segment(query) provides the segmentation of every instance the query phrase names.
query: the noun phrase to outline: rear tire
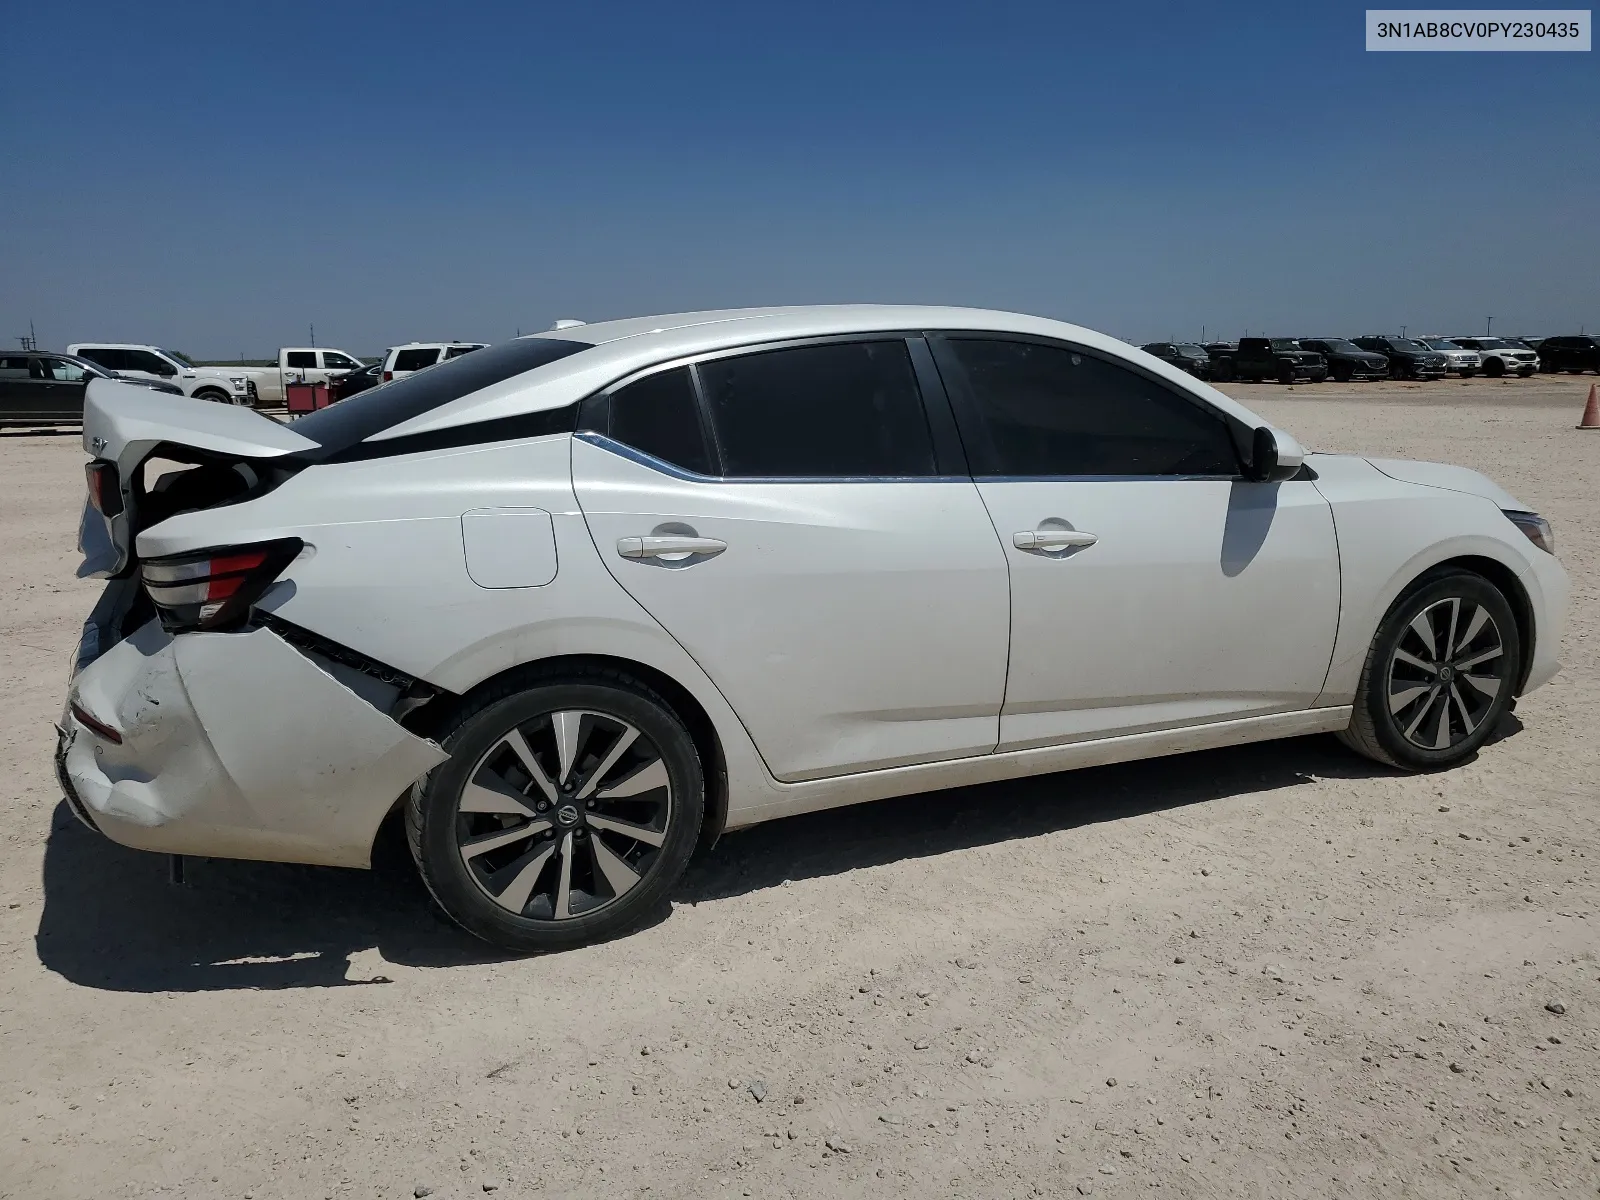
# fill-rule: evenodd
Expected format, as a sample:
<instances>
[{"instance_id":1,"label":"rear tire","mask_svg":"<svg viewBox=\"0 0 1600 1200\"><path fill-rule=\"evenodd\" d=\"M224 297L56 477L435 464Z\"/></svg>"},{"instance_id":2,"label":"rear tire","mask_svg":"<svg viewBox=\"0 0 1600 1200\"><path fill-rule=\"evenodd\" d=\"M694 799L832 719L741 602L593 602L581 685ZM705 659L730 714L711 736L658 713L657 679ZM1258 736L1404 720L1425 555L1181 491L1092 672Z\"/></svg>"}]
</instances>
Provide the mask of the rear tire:
<instances>
[{"instance_id":1,"label":"rear tire","mask_svg":"<svg viewBox=\"0 0 1600 1200\"><path fill-rule=\"evenodd\" d=\"M1520 673L1523 652L1514 616L1504 595L1483 577L1463 570L1449 569L1423 577L1396 601L1380 625L1362 670L1349 727L1335 735L1353 750L1380 763L1413 772L1448 769L1472 757L1494 731L1510 707Z\"/></svg>"},{"instance_id":2,"label":"rear tire","mask_svg":"<svg viewBox=\"0 0 1600 1200\"><path fill-rule=\"evenodd\" d=\"M1217 382L1230 382L1234 380L1235 374L1232 360L1222 359L1214 363L1212 369L1212 379Z\"/></svg>"},{"instance_id":3,"label":"rear tire","mask_svg":"<svg viewBox=\"0 0 1600 1200\"><path fill-rule=\"evenodd\" d=\"M652 688L622 671L599 668L556 676L515 675L464 704L435 736L452 757L413 786L406 807L406 826L414 860L433 898L452 920L479 938L521 954L566 950L628 933L658 906L681 877L698 840L705 804L704 774L696 747L680 719Z\"/></svg>"}]
</instances>

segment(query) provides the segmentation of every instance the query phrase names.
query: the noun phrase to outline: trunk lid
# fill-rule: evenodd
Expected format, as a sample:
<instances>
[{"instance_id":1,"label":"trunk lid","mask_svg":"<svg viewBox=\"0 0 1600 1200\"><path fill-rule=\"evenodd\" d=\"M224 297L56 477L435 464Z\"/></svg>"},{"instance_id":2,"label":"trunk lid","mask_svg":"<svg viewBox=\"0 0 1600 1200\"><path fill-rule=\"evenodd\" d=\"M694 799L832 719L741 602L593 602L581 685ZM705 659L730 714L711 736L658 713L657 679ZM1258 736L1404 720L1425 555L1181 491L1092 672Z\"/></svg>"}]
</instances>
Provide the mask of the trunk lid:
<instances>
[{"instance_id":1,"label":"trunk lid","mask_svg":"<svg viewBox=\"0 0 1600 1200\"><path fill-rule=\"evenodd\" d=\"M83 446L97 463L110 463L115 467L116 493L98 508L87 499L79 530L79 548L85 557L77 572L80 578L118 576L131 566L133 538L143 523L138 516L141 503L148 498L139 473L146 460L159 453L185 462L214 464L222 469L277 459L316 449L316 443L278 422L250 409L160 393L132 384L97 378L88 383L84 405Z\"/></svg>"}]
</instances>

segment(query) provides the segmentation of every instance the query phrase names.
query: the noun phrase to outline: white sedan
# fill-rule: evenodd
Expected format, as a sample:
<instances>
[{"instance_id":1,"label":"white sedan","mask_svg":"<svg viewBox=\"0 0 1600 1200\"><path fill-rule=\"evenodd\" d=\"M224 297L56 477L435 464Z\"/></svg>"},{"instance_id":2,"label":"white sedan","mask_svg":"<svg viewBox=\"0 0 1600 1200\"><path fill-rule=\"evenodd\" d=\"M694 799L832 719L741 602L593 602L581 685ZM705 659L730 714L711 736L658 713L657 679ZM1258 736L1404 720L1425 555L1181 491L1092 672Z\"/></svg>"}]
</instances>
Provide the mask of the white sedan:
<instances>
[{"instance_id":1,"label":"white sedan","mask_svg":"<svg viewBox=\"0 0 1600 1200\"><path fill-rule=\"evenodd\" d=\"M95 380L86 400L89 500L82 527L83 573L110 580L85 630L61 725L57 772L76 815L117 842L151 851L365 867L380 823L402 816L421 875L444 910L471 933L522 952L566 948L627 930L667 896L692 854L729 828L889 796L1265 739L1333 732L1362 754L1407 771L1447 768L1476 754L1517 698L1554 675L1568 587L1547 523L1482 475L1452 466L1312 453L1209 385L1117 340L1053 320L966 309L841 306L699 313L564 328L479 351L284 425L255 413Z\"/></svg>"}]
</instances>

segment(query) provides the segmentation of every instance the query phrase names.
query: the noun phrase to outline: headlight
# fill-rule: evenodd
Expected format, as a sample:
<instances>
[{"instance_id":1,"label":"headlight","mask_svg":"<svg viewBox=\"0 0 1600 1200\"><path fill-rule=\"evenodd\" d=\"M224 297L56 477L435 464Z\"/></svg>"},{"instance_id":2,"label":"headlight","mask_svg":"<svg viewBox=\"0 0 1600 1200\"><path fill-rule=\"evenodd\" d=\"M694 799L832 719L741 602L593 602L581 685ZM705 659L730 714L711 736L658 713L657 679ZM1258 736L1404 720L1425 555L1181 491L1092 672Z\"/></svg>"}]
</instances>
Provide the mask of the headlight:
<instances>
[{"instance_id":1,"label":"headlight","mask_svg":"<svg viewBox=\"0 0 1600 1200\"><path fill-rule=\"evenodd\" d=\"M1555 551L1554 537L1552 528L1548 521L1535 513L1519 511L1503 510L1508 519L1521 530L1533 544L1553 555Z\"/></svg>"},{"instance_id":2,"label":"headlight","mask_svg":"<svg viewBox=\"0 0 1600 1200\"><path fill-rule=\"evenodd\" d=\"M244 390L247 383L247 377L229 377L229 381L235 390Z\"/></svg>"}]
</instances>

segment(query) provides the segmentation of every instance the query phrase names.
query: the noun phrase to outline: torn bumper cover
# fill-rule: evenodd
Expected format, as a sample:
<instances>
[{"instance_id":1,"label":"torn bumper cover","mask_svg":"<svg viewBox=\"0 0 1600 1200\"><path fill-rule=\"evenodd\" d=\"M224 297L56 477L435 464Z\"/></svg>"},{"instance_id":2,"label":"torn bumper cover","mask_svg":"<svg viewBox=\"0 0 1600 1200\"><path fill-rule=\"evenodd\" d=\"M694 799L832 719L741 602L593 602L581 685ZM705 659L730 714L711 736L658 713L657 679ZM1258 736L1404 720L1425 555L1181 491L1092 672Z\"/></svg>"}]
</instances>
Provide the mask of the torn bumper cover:
<instances>
[{"instance_id":1,"label":"torn bumper cover","mask_svg":"<svg viewBox=\"0 0 1600 1200\"><path fill-rule=\"evenodd\" d=\"M74 679L63 724L60 767L79 805L102 833L129 847L166 853L367 867L376 829L408 785L449 756L438 745L411 734L269 630L169 635L152 621L84 667ZM117 742L73 714L73 707L122 739Z\"/></svg>"}]
</instances>

